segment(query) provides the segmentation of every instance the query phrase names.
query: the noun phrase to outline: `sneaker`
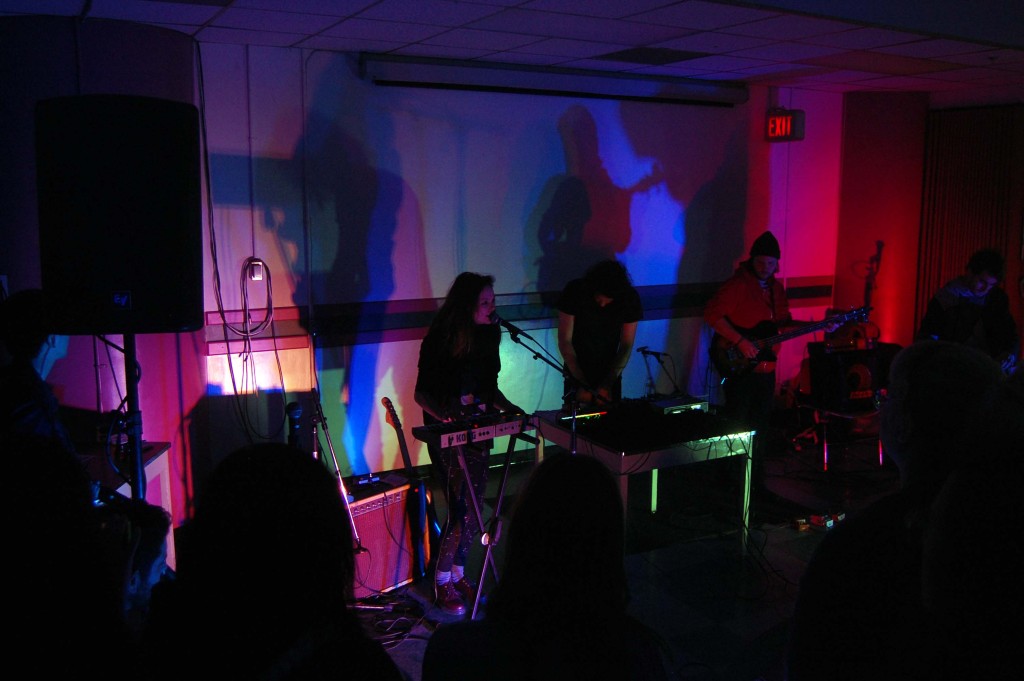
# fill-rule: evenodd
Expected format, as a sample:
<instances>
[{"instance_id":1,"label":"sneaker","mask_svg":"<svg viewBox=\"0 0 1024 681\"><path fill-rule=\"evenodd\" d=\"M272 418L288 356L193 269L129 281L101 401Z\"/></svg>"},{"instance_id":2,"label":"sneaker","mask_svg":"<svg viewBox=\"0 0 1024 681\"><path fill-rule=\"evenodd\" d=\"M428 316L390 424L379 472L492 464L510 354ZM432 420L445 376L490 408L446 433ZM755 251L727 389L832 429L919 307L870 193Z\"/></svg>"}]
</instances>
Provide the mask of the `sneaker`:
<instances>
[{"instance_id":1,"label":"sneaker","mask_svg":"<svg viewBox=\"0 0 1024 681\"><path fill-rule=\"evenodd\" d=\"M466 604L471 603L474 601L476 594L476 587L464 576L459 580L454 582L454 588Z\"/></svg>"},{"instance_id":2,"label":"sneaker","mask_svg":"<svg viewBox=\"0 0 1024 681\"><path fill-rule=\"evenodd\" d=\"M449 581L448 583L442 584L435 584L435 604L448 614L459 615L464 615L466 611L465 604L461 597L459 592L453 582Z\"/></svg>"}]
</instances>

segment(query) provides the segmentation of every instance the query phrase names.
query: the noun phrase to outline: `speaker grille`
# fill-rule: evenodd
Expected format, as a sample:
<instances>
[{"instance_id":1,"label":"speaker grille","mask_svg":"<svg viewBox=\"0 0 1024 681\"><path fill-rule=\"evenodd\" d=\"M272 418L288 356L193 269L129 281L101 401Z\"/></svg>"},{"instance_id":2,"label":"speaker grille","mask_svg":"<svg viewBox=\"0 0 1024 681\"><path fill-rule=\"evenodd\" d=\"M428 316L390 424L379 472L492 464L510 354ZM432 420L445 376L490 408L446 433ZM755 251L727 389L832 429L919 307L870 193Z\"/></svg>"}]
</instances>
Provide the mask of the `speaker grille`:
<instances>
[{"instance_id":1,"label":"speaker grille","mask_svg":"<svg viewBox=\"0 0 1024 681\"><path fill-rule=\"evenodd\" d=\"M37 174L42 285L59 310L58 333L76 334L180 332L201 329L203 321L202 255L198 109L191 104L154 98L118 95L85 95L40 100L35 107Z\"/></svg>"},{"instance_id":2,"label":"speaker grille","mask_svg":"<svg viewBox=\"0 0 1024 681\"><path fill-rule=\"evenodd\" d=\"M410 493L410 484L405 484L391 490L351 503L350 507L361 544L365 551L356 555L356 574L354 594L356 598L364 598L379 592L385 592L411 582L414 576L412 534L407 511Z\"/></svg>"}]
</instances>

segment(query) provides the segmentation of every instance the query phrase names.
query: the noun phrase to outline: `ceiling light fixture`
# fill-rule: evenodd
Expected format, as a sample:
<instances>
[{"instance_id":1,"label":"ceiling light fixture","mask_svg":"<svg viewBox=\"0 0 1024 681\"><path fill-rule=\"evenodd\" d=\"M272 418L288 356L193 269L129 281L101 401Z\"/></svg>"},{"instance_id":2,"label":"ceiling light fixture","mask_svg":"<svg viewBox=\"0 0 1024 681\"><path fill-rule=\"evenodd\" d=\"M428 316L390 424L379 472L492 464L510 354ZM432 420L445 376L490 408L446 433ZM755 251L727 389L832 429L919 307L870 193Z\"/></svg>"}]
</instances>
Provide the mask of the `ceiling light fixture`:
<instances>
[{"instance_id":1,"label":"ceiling light fixture","mask_svg":"<svg viewBox=\"0 0 1024 681\"><path fill-rule=\"evenodd\" d=\"M361 76L377 85L532 94L714 106L732 106L746 102L749 95L746 85L739 83L702 81L684 78L638 74L627 74L554 67L541 67L526 65L361 53L359 63Z\"/></svg>"}]
</instances>

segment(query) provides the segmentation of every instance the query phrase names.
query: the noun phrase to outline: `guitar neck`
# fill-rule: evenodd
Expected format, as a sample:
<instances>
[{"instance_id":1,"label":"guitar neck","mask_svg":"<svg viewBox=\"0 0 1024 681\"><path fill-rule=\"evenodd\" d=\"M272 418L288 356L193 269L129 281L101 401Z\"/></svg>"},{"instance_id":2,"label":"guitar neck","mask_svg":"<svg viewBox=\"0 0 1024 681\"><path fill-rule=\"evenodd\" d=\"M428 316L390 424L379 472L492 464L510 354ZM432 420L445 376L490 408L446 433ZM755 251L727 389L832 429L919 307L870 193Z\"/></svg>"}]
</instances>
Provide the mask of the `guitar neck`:
<instances>
[{"instance_id":1,"label":"guitar neck","mask_svg":"<svg viewBox=\"0 0 1024 681\"><path fill-rule=\"evenodd\" d=\"M787 332L758 340L754 342L757 347L763 349L806 334L815 332L824 329L834 323L840 323L855 318L862 313L863 308L846 314L834 316L826 319L799 327Z\"/></svg>"}]
</instances>

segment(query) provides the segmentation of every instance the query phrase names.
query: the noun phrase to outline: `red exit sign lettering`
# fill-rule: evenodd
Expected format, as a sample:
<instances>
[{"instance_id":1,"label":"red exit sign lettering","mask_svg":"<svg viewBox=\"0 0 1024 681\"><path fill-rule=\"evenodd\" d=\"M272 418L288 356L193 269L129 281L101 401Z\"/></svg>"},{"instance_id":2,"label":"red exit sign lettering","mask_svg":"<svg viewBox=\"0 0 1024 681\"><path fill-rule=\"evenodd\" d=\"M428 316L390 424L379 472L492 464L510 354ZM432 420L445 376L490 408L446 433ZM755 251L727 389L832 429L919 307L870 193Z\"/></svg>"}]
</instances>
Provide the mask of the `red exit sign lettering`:
<instances>
[{"instance_id":1,"label":"red exit sign lettering","mask_svg":"<svg viewBox=\"0 0 1024 681\"><path fill-rule=\"evenodd\" d=\"M791 110L775 109L768 112L766 123L766 139L771 142L802 140L804 135L805 112L801 110Z\"/></svg>"}]
</instances>

